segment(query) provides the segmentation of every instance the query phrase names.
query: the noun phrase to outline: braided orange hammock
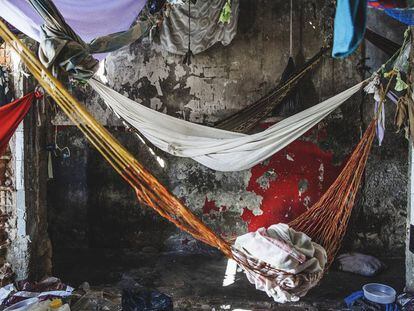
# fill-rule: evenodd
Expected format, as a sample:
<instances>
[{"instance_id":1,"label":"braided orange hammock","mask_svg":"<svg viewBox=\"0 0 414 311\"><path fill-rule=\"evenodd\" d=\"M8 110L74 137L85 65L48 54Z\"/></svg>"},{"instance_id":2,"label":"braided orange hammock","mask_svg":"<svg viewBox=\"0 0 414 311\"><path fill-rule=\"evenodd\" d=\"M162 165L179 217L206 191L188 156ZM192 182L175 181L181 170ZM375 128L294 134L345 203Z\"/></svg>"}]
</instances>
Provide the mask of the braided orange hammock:
<instances>
[{"instance_id":1,"label":"braided orange hammock","mask_svg":"<svg viewBox=\"0 0 414 311\"><path fill-rule=\"evenodd\" d=\"M152 208L175 225L195 238L222 251L227 257L235 259L245 270L256 271L249 263L252 258L246 260L246 256L241 256L241 251L235 249L227 242L216 234L197 217L178 199L169 191L149 172L100 124L96 120L39 61L26 46L10 32L6 25L0 21L0 35L20 56L22 60L40 84L50 95L76 126L80 129L90 142L112 166L131 186L136 192L139 201ZM343 237L346 228L374 135L374 123L371 124L367 131L348 162L344 170L320 201L311 209L291 224L296 229L309 234L317 242L326 247L331 261L337 251Z\"/></svg>"}]
</instances>

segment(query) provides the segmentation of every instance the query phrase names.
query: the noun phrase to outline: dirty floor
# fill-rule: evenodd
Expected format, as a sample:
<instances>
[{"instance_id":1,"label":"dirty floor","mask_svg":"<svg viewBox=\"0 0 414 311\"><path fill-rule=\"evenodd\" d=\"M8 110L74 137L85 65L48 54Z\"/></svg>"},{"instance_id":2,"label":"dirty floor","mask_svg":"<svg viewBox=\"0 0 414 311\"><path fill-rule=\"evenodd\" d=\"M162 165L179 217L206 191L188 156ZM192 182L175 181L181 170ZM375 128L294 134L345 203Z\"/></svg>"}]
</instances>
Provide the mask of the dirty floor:
<instances>
[{"instance_id":1,"label":"dirty floor","mask_svg":"<svg viewBox=\"0 0 414 311\"><path fill-rule=\"evenodd\" d=\"M257 291L248 282L242 273L237 273L233 284L223 288L223 282L228 261L220 255L205 255L155 254L150 251L141 253L117 252L97 250L92 253L79 250L73 250L70 255L55 257L55 274L69 284L76 286L85 281L98 288L109 288L116 289L122 279L133 279L144 286L154 288L171 296L174 300L175 310L230 310L237 311L292 310L346 310L342 303L344 297L361 288L363 284L371 282L382 282L394 287L398 292L402 292L404 281L404 260L399 258L385 260L389 268L377 277L367 278L337 271L332 271L327 274L319 286L311 291L304 299L297 303L285 305L274 304L264 293Z\"/></svg>"}]
</instances>

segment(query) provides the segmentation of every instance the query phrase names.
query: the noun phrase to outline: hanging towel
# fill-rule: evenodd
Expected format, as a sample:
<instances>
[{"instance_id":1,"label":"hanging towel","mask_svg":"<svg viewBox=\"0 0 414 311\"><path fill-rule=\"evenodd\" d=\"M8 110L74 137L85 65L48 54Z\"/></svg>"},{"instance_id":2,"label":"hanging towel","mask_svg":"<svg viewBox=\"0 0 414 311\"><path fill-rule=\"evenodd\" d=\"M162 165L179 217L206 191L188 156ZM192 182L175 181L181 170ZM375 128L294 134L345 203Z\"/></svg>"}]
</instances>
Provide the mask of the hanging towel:
<instances>
[{"instance_id":1,"label":"hanging towel","mask_svg":"<svg viewBox=\"0 0 414 311\"><path fill-rule=\"evenodd\" d=\"M305 133L353 95L358 92L365 81L358 84L312 107L283 120L263 131L252 135L242 134L196 124L164 114L146 107L120 94L96 80L92 79L88 81L92 87L103 99L110 108L149 140L154 145L164 151L176 156L188 157L212 169L219 171L238 171L248 169L265 160Z\"/></svg>"},{"instance_id":2,"label":"hanging towel","mask_svg":"<svg viewBox=\"0 0 414 311\"><path fill-rule=\"evenodd\" d=\"M338 0L337 5L334 26L334 41L333 45L332 56L336 58L341 58L346 57L353 53L358 47L364 37L366 24L367 0Z\"/></svg>"},{"instance_id":3,"label":"hanging towel","mask_svg":"<svg viewBox=\"0 0 414 311\"><path fill-rule=\"evenodd\" d=\"M0 107L0 156L3 155L7 148L9 142L21 121L22 121L28 112L34 99L40 95L33 93L27 95L4 106Z\"/></svg>"}]
</instances>

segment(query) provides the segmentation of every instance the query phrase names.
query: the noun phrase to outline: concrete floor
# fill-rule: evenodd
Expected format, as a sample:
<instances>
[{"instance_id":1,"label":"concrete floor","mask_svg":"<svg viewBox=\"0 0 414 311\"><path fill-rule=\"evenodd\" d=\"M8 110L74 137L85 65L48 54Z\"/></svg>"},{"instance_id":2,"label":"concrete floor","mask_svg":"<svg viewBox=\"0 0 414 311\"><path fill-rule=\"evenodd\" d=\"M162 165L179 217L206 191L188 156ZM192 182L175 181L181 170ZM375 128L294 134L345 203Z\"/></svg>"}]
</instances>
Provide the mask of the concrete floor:
<instances>
[{"instance_id":1,"label":"concrete floor","mask_svg":"<svg viewBox=\"0 0 414 311\"><path fill-rule=\"evenodd\" d=\"M373 278L368 278L337 271L332 271L327 274L319 286L311 291L307 296L298 303L283 305L278 305L268 298L266 294L255 290L242 273L237 273L235 283L226 287L222 286L227 263L226 259L219 255L186 255L168 254L158 255L149 250L140 254L120 251L97 250L92 253L79 250L71 252L72 255L59 256L55 257L55 274L68 284L76 286L85 280L98 288L106 287L113 291L119 286L119 281L123 279L133 279L143 286L154 288L171 296L174 300L175 310L264 310L346 310L342 303L344 297L360 289L362 285L371 282L379 282L387 284L393 287L399 292L403 291L404 281L404 259L389 259L385 260L389 268L378 276Z\"/></svg>"}]
</instances>

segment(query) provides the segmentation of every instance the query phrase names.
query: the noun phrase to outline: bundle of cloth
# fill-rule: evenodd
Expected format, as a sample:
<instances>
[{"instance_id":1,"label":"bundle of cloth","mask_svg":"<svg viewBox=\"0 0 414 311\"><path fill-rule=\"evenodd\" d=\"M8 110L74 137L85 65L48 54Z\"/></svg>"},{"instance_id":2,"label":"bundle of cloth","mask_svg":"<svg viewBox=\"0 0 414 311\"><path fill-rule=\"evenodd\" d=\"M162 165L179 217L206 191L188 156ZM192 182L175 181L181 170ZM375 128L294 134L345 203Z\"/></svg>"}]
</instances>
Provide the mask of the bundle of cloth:
<instances>
[{"instance_id":1,"label":"bundle of cloth","mask_svg":"<svg viewBox=\"0 0 414 311\"><path fill-rule=\"evenodd\" d=\"M259 266L257 269L246 272L246 276L251 283L255 285L258 290L266 292L269 297L273 298L275 302L283 303L297 301L306 294L312 287L316 286L323 275L324 269L327 262L327 255L325 249L317 243L312 242L311 238L302 232L298 232L291 228L286 224L280 223L269 227L268 229L261 228L254 232L248 233L237 238L234 247L247 254L269 265L275 269L271 278L267 277L263 277L262 273L269 275L268 267Z\"/></svg>"},{"instance_id":2,"label":"bundle of cloth","mask_svg":"<svg viewBox=\"0 0 414 311\"><path fill-rule=\"evenodd\" d=\"M176 54L183 55L187 53L190 39L190 47L193 54L201 53L217 43L227 46L231 43L237 32L239 8L239 0L232 0L230 8L230 18L224 22L220 22L221 13L226 6L231 1L225 0L198 1L190 5L190 13L188 9L187 1L175 3L167 9L160 31L160 42L163 49L171 53Z\"/></svg>"},{"instance_id":3,"label":"bundle of cloth","mask_svg":"<svg viewBox=\"0 0 414 311\"><path fill-rule=\"evenodd\" d=\"M51 1L47 0L0 0L0 16L22 32L40 43L39 58L46 67L57 65L70 74L77 80L86 80L93 76L98 69L98 61L103 58L109 53L135 41L148 31L153 24L151 20L137 21L137 16L146 4L146 0L121 0L117 1L107 0L92 0L88 1L62 0Z\"/></svg>"}]
</instances>

